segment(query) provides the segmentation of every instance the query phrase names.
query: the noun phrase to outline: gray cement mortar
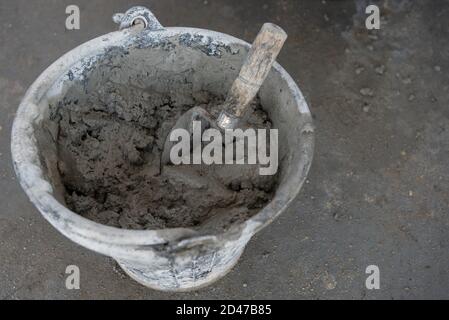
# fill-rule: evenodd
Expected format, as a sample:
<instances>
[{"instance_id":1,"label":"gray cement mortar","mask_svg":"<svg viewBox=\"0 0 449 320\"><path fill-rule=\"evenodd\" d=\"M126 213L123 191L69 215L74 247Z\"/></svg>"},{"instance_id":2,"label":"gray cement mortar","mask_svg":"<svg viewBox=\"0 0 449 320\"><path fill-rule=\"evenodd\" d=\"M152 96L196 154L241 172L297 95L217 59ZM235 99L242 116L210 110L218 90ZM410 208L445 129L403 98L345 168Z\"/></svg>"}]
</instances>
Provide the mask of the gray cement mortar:
<instances>
[{"instance_id":1,"label":"gray cement mortar","mask_svg":"<svg viewBox=\"0 0 449 320\"><path fill-rule=\"evenodd\" d=\"M163 25L192 26L224 32L249 41L254 37L263 21L272 21L282 26L291 36L278 60L298 83L305 94L315 118L317 136L315 158L309 178L300 195L287 212L251 240L239 263L228 276L211 286L195 293L175 294L156 292L141 286L122 274L112 260L87 251L62 236L46 222L29 202L16 180L10 158L10 130L15 111L26 89L48 65L73 47L116 28L110 18L114 12L122 12L129 7L128 1L77 1L82 12L81 31L66 31L64 27L66 1L1 1L0 6L1 25L0 38L0 101L4 111L0 119L0 184L2 208L0 218L0 299L43 298L132 298L136 299L217 298L278 298L293 299L359 298L363 299L448 298L448 237L449 124L448 31L449 1L376 1L381 7L384 22L380 31L369 33L363 28L363 16L353 1L188 1L152 1L141 3L151 8ZM77 264L81 270L81 291L68 291L64 285L66 265ZM365 289L365 267L371 264L379 265L381 273L381 290L372 291Z\"/></svg>"},{"instance_id":2,"label":"gray cement mortar","mask_svg":"<svg viewBox=\"0 0 449 320\"><path fill-rule=\"evenodd\" d=\"M65 202L71 210L91 220L107 225L128 229L157 229L183 227L199 227L204 223L215 229L225 229L231 224L241 222L255 214L272 198L277 176L259 176L258 165L243 166L233 169L233 165L200 166L196 165L174 166L170 165L160 166L160 159L164 143L177 117L191 106L173 102L157 103L151 93L121 88L122 93L115 87L105 91L101 101L79 106L79 102L63 105L55 109L47 126L57 129L57 146L58 170L65 188L64 197ZM260 105L253 103L249 123L256 128L263 128L271 125ZM219 113L223 101L203 93L203 103L195 103L215 115ZM41 134L41 156L45 158L51 151L46 146L54 144L50 134ZM133 97L132 101L118 105L128 97Z\"/></svg>"}]
</instances>

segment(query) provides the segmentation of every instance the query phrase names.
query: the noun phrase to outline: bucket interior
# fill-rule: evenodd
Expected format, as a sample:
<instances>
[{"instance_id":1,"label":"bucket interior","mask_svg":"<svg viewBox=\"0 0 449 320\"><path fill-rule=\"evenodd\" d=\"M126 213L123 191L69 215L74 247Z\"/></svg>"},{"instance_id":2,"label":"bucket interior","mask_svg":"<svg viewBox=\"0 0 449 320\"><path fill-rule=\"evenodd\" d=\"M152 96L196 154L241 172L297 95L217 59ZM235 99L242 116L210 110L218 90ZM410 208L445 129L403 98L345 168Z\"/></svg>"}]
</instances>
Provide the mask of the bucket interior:
<instances>
[{"instance_id":1,"label":"bucket interior","mask_svg":"<svg viewBox=\"0 0 449 320\"><path fill-rule=\"evenodd\" d=\"M288 200L296 194L300 177L306 173L308 166L300 161L305 151L300 130L304 122L289 84L278 71L271 72L252 107L253 113L248 117L257 127L279 129L278 173L272 176L255 175L258 165L214 165L213 172L203 166L189 165L180 171L172 166L160 174L159 158L166 137L179 116L193 106L202 106L216 116L220 110L213 107L223 101L247 53L247 48L239 43L228 45L213 44L208 38L182 34L144 43L135 40L128 45L112 46L99 55L83 58L64 73L44 100L45 109L42 117L35 125L37 141L42 164L53 187L55 197L73 211L96 222L126 229L152 229L187 227L225 230L231 226L243 222L256 214L276 196Z\"/></svg>"}]
</instances>

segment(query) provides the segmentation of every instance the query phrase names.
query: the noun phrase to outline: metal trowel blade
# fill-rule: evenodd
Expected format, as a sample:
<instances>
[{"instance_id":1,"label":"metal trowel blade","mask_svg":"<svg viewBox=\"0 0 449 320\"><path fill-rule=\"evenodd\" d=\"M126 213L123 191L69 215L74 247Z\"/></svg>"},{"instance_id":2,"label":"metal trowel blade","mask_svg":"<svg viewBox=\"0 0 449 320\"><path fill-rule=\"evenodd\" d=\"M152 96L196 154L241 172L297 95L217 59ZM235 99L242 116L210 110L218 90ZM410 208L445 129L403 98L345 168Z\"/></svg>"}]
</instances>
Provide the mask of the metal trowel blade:
<instances>
[{"instance_id":1,"label":"metal trowel blade","mask_svg":"<svg viewBox=\"0 0 449 320\"><path fill-rule=\"evenodd\" d=\"M200 107L193 107L182 115L176 122L168 134L166 138L161 158L161 167L167 164L171 163L170 156L170 152L173 146L179 142L175 141L170 141L170 136L173 131L177 129L183 129L189 132L190 136L194 135L193 134L193 121L201 121L201 132L209 128L214 128L219 129L214 118L204 109Z\"/></svg>"}]
</instances>

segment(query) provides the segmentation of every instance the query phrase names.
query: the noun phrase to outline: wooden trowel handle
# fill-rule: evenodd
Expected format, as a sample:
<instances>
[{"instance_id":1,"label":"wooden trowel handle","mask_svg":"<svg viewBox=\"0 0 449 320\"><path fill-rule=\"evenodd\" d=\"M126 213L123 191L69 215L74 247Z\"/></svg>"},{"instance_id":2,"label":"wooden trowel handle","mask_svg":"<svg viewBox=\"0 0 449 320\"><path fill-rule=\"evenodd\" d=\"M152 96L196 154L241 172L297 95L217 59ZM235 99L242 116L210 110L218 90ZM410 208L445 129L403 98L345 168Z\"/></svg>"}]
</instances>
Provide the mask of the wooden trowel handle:
<instances>
[{"instance_id":1,"label":"wooden trowel handle","mask_svg":"<svg viewBox=\"0 0 449 320\"><path fill-rule=\"evenodd\" d=\"M245 60L238 77L233 84L228 94L225 104L225 110L233 115L237 117L242 117L247 106L256 95L268 75L270 70L285 42L287 38L286 32L276 25L271 23L265 23L262 27L253 44Z\"/></svg>"}]
</instances>

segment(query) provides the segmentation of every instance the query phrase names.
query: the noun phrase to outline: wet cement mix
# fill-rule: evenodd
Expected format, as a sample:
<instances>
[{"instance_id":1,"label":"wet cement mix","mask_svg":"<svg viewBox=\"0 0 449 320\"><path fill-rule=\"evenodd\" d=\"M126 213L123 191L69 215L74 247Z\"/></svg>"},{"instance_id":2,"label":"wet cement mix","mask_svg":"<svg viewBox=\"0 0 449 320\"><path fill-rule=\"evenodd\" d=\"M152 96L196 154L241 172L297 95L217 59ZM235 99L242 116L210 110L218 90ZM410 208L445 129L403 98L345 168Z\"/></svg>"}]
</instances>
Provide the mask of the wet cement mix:
<instances>
[{"instance_id":1,"label":"wet cement mix","mask_svg":"<svg viewBox=\"0 0 449 320\"><path fill-rule=\"evenodd\" d=\"M102 97L90 97L85 103L71 102L54 110L53 120L58 123L59 131L57 139L58 169L65 188L65 202L70 209L91 220L111 226L128 229L155 229L185 227L203 227L225 229L234 223L241 222L255 214L273 198L278 176L259 176L259 165L169 165L160 170L160 158L165 140L177 118L194 105L186 105L141 89L126 88L127 96L115 85L110 84L105 86ZM249 125L254 128L271 128L271 123L256 99L251 105L248 120ZM219 115L222 99L203 92L197 95L195 102L215 116Z\"/></svg>"}]
</instances>

